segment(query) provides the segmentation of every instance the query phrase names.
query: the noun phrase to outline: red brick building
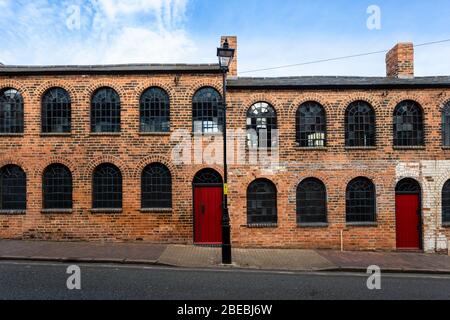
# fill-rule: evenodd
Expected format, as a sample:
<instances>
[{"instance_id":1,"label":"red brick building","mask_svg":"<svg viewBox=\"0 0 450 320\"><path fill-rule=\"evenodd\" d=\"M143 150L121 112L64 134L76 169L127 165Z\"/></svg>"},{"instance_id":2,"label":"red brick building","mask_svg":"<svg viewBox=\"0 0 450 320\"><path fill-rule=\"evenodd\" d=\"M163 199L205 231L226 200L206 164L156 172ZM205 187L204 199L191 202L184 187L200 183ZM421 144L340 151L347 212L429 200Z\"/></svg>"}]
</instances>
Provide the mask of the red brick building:
<instances>
[{"instance_id":1,"label":"red brick building","mask_svg":"<svg viewBox=\"0 0 450 320\"><path fill-rule=\"evenodd\" d=\"M54 67L0 66L0 237L4 239L39 239L87 241L143 241L152 243L215 244L220 242L220 209L222 193L221 138L221 113L222 77L218 65L118 65L114 66L74 66ZM230 133L229 197L233 245L244 247L337 248L360 250L422 249L429 252L446 250L450 237L450 77L414 77L414 50L412 44L399 44L386 57L387 77L329 77L245 78L237 77L237 58L231 68L228 82L229 106L227 126ZM231 46L237 48L236 37L228 37Z\"/></svg>"}]
</instances>

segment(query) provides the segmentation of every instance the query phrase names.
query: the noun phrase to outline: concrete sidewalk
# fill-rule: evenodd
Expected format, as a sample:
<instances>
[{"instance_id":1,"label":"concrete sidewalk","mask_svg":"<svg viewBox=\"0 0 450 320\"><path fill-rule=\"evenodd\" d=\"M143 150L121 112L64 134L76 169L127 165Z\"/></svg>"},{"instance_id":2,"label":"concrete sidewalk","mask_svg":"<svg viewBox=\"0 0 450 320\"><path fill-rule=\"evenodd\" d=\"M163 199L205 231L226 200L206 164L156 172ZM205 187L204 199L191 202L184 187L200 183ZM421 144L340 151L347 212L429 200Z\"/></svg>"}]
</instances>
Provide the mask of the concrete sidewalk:
<instances>
[{"instance_id":1,"label":"concrete sidewalk","mask_svg":"<svg viewBox=\"0 0 450 320\"><path fill-rule=\"evenodd\" d=\"M0 240L0 260L31 260L40 261L116 263L162 265L181 267L210 268L221 268L221 253L220 248L213 248L177 245L162 245L119 243L79 243L61 242ZM450 274L450 256L410 253L346 252L328 251L284 249L233 249L234 267L247 269L293 271L352 271L365 272L370 265L377 265L385 272L398 272Z\"/></svg>"}]
</instances>

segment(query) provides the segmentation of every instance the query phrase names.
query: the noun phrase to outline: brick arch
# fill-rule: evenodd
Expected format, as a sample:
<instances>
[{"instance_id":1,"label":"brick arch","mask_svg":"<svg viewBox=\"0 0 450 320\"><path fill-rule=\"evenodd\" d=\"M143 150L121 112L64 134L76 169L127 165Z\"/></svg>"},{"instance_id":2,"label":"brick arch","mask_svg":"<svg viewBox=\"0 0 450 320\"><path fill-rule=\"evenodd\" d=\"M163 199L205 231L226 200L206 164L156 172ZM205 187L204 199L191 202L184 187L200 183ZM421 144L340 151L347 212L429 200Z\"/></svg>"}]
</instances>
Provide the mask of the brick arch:
<instances>
[{"instance_id":1,"label":"brick arch","mask_svg":"<svg viewBox=\"0 0 450 320\"><path fill-rule=\"evenodd\" d=\"M209 87L213 88L218 91L222 96L223 94L222 82L212 82L209 80L197 80L192 83L187 89L185 93L187 98L191 101L197 91L204 87Z\"/></svg>"},{"instance_id":2,"label":"brick arch","mask_svg":"<svg viewBox=\"0 0 450 320\"><path fill-rule=\"evenodd\" d=\"M196 175L201 171L205 169L212 169L218 172L222 177L223 180L224 178L224 174L223 167L221 167L217 165L196 165L191 167L191 172L188 176L190 179L190 183L192 184L194 180Z\"/></svg>"},{"instance_id":3,"label":"brick arch","mask_svg":"<svg viewBox=\"0 0 450 320\"><path fill-rule=\"evenodd\" d=\"M68 92L72 103L76 103L79 99L78 94L74 87L66 81L60 80L53 80L45 82L38 87L34 93L35 99L40 102L41 101L43 96L49 89L56 88L61 88L67 91Z\"/></svg>"},{"instance_id":4,"label":"brick arch","mask_svg":"<svg viewBox=\"0 0 450 320\"><path fill-rule=\"evenodd\" d=\"M419 96L415 94L399 94L401 95L392 96L387 106L387 109L390 115L393 116L395 110L398 105L399 104L404 101L412 101L416 102L420 106L424 116L425 118L426 116L425 108L426 104L424 100L424 99Z\"/></svg>"},{"instance_id":5,"label":"brick arch","mask_svg":"<svg viewBox=\"0 0 450 320\"><path fill-rule=\"evenodd\" d=\"M75 162L70 160L67 158L60 156L53 156L47 159L39 165L35 167L35 175L37 176L41 176L46 168L50 166L50 165L59 164L66 166L71 172L73 177L79 173L79 169Z\"/></svg>"},{"instance_id":6,"label":"brick arch","mask_svg":"<svg viewBox=\"0 0 450 320\"><path fill-rule=\"evenodd\" d=\"M18 91L22 96L24 100L24 103L30 101L32 101L32 93L29 92L33 90L27 87L26 86L26 85L14 80L0 80L0 90L7 88L12 88Z\"/></svg>"},{"instance_id":7,"label":"brick arch","mask_svg":"<svg viewBox=\"0 0 450 320\"><path fill-rule=\"evenodd\" d=\"M317 171L313 171L306 174L300 172L291 178L292 182L289 186L288 188L289 192L289 194L293 194L296 195L296 192L300 183L307 179L313 178L319 180L325 185L327 194L329 190L328 185L330 181L330 176L326 174Z\"/></svg>"},{"instance_id":8,"label":"brick arch","mask_svg":"<svg viewBox=\"0 0 450 320\"><path fill-rule=\"evenodd\" d=\"M367 103L370 104L373 109L375 113L376 118L380 118L383 114L382 101L379 100L374 98L373 95L367 94L353 94L346 98L341 104L342 107L338 108L337 113L338 118L343 120L344 121L345 114L349 107L351 103L359 101L362 101Z\"/></svg>"},{"instance_id":9,"label":"brick arch","mask_svg":"<svg viewBox=\"0 0 450 320\"><path fill-rule=\"evenodd\" d=\"M320 104L324 109L327 117L331 113L332 107L329 103L325 102L325 99L321 96L317 94L307 94L309 95L304 95L295 99L291 104L286 110L285 114L283 114L284 117L288 119L295 119L298 110L301 105L307 102L316 102Z\"/></svg>"},{"instance_id":10,"label":"brick arch","mask_svg":"<svg viewBox=\"0 0 450 320\"><path fill-rule=\"evenodd\" d=\"M260 94L255 94L250 96L242 103L242 107L240 111L240 117L244 119L246 119L248 110L256 103L261 102L265 102L271 105L275 110L278 119L284 115L285 113L284 108L282 103L279 99L275 98L274 98L270 95L262 93L258 93Z\"/></svg>"},{"instance_id":11,"label":"brick arch","mask_svg":"<svg viewBox=\"0 0 450 320\"><path fill-rule=\"evenodd\" d=\"M172 85L169 85L170 81L165 82L161 81L151 80L146 80L148 81L140 82L139 85L135 88L134 92L133 101L136 101L137 104L139 104L140 98L144 92L148 89L153 87L157 87L163 89L169 96L171 105L175 104L176 94L176 92Z\"/></svg>"},{"instance_id":12,"label":"brick arch","mask_svg":"<svg viewBox=\"0 0 450 320\"><path fill-rule=\"evenodd\" d=\"M156 163L160 163L166 166L169 170L172 176L172 177L176 177L178 172L178 171L175 167L172 162L168 161L167 162L167 157L159 155L154 155L147 157L140 161L137 165L135 169L132 173L132 178L135 179L140 179L143 171L148 165Z\"/></svg>"},{"instance_id":13,"label":"brick arch","mask_svg":"<svg viewBox=\"0 0 450 320\"><path fill-rule=\"evenodd\" d=\"M276 175L258 174L250 172L247 175L241 179L242 180L240 184L241 188L241 190L244 190L245 198L249 186L253 181L261 179L265 179L270 181L275 185L277 190L277 194L279 194L284 193L280 191L284 191L286 190L282 187L282 183L279 180L281 179Z\"/></svg>"},{"instance_id":14,"label":"brick arch","mask_svg":"<svg viewBox=\"0 0 450 320\"><path fill-rule=\"evenodd\" d=\"M109 87L115 90L118 94L120 98L121 104L122 105L126 99L125 98L125 92L124 88L111 81L99 81L91 84L84 90L83 97L89 101L90 102L94 93L99 89L105 87Z\"/></svg>"},{"instance_id":15,"label":"brick arch","mask_svg":"<svg viewBox=\"0 0 450 320\"><path fill-rule=\"evenodd\" d=\"M450 95L444 93L437 99L436 104L439 108L439 112L442 113L443 111L443 110L447 104L450 104Z\"/></svg>"},{"instance_id":16,"label":"brick arch","mask_svg":"<svg viewBox=\"0 0 450 320\"><path fill-rule=\"evenodd\" d=\"M113 156L108 155L104 155L99 157L95 157L92 161L88 163L86 172L84 173L90 177L92 176L94 171L98 166L102 164L109 163L114 165L120 169L122 176L122 178L132 178L132 173L131 175L128 169L128 168L122 160Z\"/></svg>"},{"instance_id":17,"label":"brick arch","mask_svg":"<svg viewBox=\"0 0 450 320\"><path fill-rule=\"evenodd\" d=\"M344 180L342 182L344 188L342 189L346 191L349 183L355 179L360 178L364 178L369 179L373 183L375 187L375 190L376 196L381 189L382 191L381 184L378 184L378 180L376 176L369 174L365 171L352 171L352 175L348 177Z\"/></svg>"},{"instance_id":18,"label":"brick arch","mask_svg":"<svg viewBox=\"0 0 450 320\"><path fill-rule=\"evenodd\" d=\"M13 157L9 157L8 156L0 158L0 169L8 165L12 165L19 166L25 173L28 179L30 177L34 178L35 177L34 172L35 174L35 171L32 166L27 166L27 164L24 160Z\"/></svg>"}]
</instances>

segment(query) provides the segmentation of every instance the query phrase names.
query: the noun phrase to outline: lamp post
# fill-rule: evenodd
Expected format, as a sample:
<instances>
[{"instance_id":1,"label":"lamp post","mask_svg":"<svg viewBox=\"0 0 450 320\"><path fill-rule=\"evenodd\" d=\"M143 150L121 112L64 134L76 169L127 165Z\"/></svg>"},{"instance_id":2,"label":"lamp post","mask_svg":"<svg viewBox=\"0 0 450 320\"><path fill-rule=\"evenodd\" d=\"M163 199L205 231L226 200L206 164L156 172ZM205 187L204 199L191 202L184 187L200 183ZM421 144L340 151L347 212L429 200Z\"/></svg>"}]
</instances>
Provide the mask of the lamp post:
<instances>
[{"instance_id":1,"label":"lamp post","mask_svg":"<svg viewBox=\"0 0 450 320\"><path fill-rule=\"evenodd\" d=\"M232 264L231 235L230 219L228 205L228 177L227 154L227 119L226 115L227 111L227 88L226 84L227 78L227 73L229 72L229 68L235 53L235 49L229 48L228 40L226 39L221 48L218 48L217 53L219 60L219 64L223 77L223 99L222 103L223 111L223 129L222 127L223 134L224 156L224 181L223 196L222 219L222 264Z\"/></svg>"}]
</instances>

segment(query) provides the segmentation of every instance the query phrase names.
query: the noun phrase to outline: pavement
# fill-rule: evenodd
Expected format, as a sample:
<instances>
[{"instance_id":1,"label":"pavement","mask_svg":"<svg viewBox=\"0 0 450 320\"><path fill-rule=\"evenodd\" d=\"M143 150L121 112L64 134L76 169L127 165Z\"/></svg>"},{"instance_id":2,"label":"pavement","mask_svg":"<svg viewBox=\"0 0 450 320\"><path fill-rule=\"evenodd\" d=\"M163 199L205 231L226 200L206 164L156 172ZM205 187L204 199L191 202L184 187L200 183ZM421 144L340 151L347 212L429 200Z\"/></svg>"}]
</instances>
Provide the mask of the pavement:
<instances>
[{"instance_id":1,"label":"pavement","mask_svg":"<svg viewBox=\"0 0 450 320\"><path fill-rule=\"evenodd\" d=\"M138 264L157 265L190 268L230 268L222 265L220 248L179 245L165 245L122 243L97 243L0 240L0 260L54 261L61 262ZM378 265L384 272L450 274L450 256L418 253L366 252L345 252L322 250L278 249L245 249L237 248L233 250L233 264L231 268L244 269L282 271L336 271L365 272L369 266Z\"/></svg>"}]
</instances>

